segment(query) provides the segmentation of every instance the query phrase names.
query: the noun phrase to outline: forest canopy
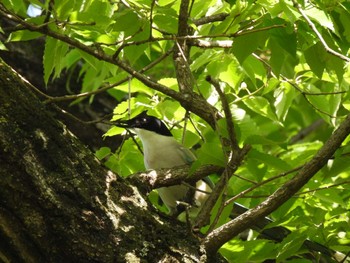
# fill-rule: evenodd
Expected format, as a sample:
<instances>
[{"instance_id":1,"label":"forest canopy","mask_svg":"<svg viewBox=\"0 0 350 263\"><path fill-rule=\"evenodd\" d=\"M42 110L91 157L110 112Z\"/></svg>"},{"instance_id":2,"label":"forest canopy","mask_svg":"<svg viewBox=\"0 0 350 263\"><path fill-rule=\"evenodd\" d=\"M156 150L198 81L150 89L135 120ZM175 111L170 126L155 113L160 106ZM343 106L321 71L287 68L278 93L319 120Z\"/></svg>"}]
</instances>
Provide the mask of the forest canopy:
<instances>
[{"instance_id":1,"label":"forest canopy","mask_svg":"<svg viewBox=\"0 0 350 263\"><path fill-rule=\"evenodd\" d=\"M44 1L2 0L0 4L1 32L3 36L0 48L11 53L10 45L40 39L44 42L42 78L48 91L55 80L70 72L77 71L81 86L78 93L62 86L63 96L53 96L38 90L44 102L59 105L62 101L76 105L87 101L92 103L97 94L106 94L118 103L108 116L111 121L133 117L145 110L164 121L178 141L193 149L198 159L191 167L192 172L206 164L221 167L224 172L210 177L218 185L212 206L201 214L205 219L210 214L210 223L197 222L207 237L207 245L217 238L221 254L230 262L260 262L272 258L278 261L302 262L305 240L310 240L345 255L350 252L350 169L348 128L350 103L349 89L350 79L350 2L343 0L324 1L278 0L240 1L134 0L110 1L56 0ZM255 219L267 216L274 221L268 227L282 226L292 232L279 242L258 238L259 233L253 231L247 240L235 237L244 229L232 230L231 234L224 233L225 227L231 227L230 214L235 201L258 212ZM102 145L95 154L107 168L123 177L145 170L141 151L134 138L127 136L117 151ZM103 137L126 135L124 130L112 125ZM156 193L152 192L149 197L156 207L165 213L165 208L158 204ZM246 229L253 225L254 218L247 222Z\"/></svg>"}]
</instances>

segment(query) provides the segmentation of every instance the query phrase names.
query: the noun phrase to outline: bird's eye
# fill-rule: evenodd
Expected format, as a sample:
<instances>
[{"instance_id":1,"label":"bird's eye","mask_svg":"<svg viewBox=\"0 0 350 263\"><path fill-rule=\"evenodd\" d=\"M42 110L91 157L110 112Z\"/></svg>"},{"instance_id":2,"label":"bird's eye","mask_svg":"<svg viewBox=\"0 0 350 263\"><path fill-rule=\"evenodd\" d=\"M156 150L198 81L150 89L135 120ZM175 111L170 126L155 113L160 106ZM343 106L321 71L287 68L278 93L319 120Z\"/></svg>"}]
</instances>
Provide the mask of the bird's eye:
<instances>
[{"instance_id":1,"label":"bird's eye","mask_svg":"<svg viewBox=\"0 0 350 263\"><path fill-rule=\"evenodd\" d=\"M147 122L147 119L146 118L142 118L142 122L145 123Z\"/></svg>"}]
</instances>

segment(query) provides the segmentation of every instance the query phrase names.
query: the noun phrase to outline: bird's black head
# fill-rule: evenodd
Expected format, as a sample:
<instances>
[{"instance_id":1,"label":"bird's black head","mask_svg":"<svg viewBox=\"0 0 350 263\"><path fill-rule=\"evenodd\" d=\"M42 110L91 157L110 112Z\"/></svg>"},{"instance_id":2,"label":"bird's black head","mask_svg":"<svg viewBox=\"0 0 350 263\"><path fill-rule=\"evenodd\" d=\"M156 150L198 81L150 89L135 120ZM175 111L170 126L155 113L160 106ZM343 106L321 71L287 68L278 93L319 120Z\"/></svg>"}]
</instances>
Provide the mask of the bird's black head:
<instances>
[{"instance_id":1,"label":"bird's black head","mask_svg":"<svg viewBox=\"0 0 350 263\"><path fill-rule=\"evenodd\" d=\"M126 128L137 128L146 130L154 132L161 135L168 136L172 136L171 132L169 130L163 122L159 119L153 116L151 116L147 115L147 111L144 111L132 119L126 121L124 120L117 120L115 124L116 126Z\"/></svg>"}]
</instances>

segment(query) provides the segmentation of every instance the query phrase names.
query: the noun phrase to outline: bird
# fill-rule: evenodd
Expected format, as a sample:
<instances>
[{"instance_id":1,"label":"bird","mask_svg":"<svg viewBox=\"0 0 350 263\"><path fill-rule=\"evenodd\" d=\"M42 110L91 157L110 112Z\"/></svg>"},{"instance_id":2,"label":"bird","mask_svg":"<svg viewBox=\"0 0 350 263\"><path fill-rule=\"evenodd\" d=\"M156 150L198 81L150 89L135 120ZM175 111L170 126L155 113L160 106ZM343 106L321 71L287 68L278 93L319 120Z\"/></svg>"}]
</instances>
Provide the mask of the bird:
<instances>
[{"instance_id":1,"label":"bird","mask_svg":"<svg viewBox=\"0 0 350 263\"><path fill-rule=\"evenodd\" d=\"M132 130L136 133L142 142L144 154L144 162L146 169L174 168L174 167L193 163L196 159L195 155L190 150L179 143L172 135L170 131L164 123L156 117L148 115L146 110L132 119L126 120L117 120L114 125ZM194 205L189 212L191 219L195 216L199 209L204 203L214 186L208 177L206 177L196 183L196 191L191 191L191 187L183 184L159 188L157 189L160 197L168 209L170 215L178 215L182 212L178 210L178 203L185 200L189 193L193 194ZM260 233L260 237L278 242L281 242L284 238L290 234L290 230L282 226L278 226L270 228L266 228L269 224L273 222L270 218L265 217L255 223L252 228ZM322 254L322 258L335 258L340 253L325 246L307 239L303 242L303 247L311 251L317 252ZM235 202L229 217L234 218L248 211L249 209ZM346 256L342 255L343 260ZM179 219L183 221L183 217Z\"/></svg>"},{"instance_id":2,"label":"bird","mask_svg":"<svg viewBox=\"0 0 350 263\"><path fill-rule=\"evenodd\" d=\"M144 111L132 119L126 120L117 120L114 125L132 130L140 138L143 147L144 161L145 168L154 170L164 168L172 168L192 163L197 159L190 149L185 147L176 140L166 125L159 118L147 114L147 111ZM198 208L204 203L212 189L213 184L208 177L197 182L194 187L183 184L166 187L162 187L157 189L159 196L169 211L169 215L178 216L184 209L180 209L179 202L191 203L194 205L189 215L193 218L199 210Z\"/></svg>"}]
</instances>

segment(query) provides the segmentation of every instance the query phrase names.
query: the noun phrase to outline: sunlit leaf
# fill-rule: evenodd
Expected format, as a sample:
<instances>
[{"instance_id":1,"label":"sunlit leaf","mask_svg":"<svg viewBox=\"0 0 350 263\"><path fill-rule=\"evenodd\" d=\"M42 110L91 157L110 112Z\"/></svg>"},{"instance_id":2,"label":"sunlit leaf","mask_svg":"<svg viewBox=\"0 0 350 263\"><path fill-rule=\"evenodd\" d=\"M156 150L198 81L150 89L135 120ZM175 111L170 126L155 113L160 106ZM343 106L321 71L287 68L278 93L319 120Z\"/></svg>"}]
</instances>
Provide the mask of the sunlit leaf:
<instances>
[{"instance_id":1,"label":"sunlit leaf","mask_svg":"<svg viewBox=\"0 0 350 263\"><path fill-rule=\"evenodd\" d=\"M266 98L262 97L255 96L253 97L252 97L243 101L251 110L257 113L274 121L278 120L277 119L275 114L271 107L269 102Z\"/></svg>"}]
</instances>

